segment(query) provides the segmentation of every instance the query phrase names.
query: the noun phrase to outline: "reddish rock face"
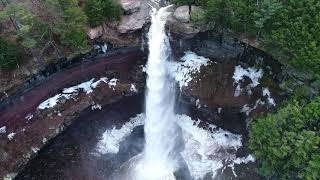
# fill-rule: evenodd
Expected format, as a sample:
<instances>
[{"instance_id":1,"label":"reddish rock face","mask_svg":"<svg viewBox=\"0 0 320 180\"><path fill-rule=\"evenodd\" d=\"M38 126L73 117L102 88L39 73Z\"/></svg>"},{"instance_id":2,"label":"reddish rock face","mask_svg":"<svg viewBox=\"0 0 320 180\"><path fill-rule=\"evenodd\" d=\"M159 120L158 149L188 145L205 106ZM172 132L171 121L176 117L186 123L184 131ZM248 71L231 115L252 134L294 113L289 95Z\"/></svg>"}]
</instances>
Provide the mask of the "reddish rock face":
<instances>
[{"instance_id":1,"label":"reddish rock face","mask_svg":"<svg viewBox=\"0 0 320 180\"><path fill-rule=\"evenodd\" d=\"M269 87L274 97L279 96L278 91L278 86L274 82L268 84L262 80L260 80L260 84L254 88L251 89L251 94L248 94L245 89L251 82L250 78L244 77L243 81L240 84L241 89L245 91L238 96L235 96L236 86L234 82L233 76L235 71L236 61L227 61L225 62L220 62L214 63L206 67L202 67L200 73L196 74L192 81L190 82L188 87L184 88L184 92L183 92L186 96L198 98L204 104L211 108L225 108L238 107L240 110L244 105L249 104L247 105L255 104L257 100L261 99L262 101L264 98L262 91L262 87ZM262 108L257 108L256 111L260 111ZM266 107L262 109L268 109Z\"/></svg>"},{"instance_id":2,"label":"reddish rock face","mask_svg":"<svg viewBox=\"0 0 320 180\"><path fill-rule=\"evenodd\" d=\"M13 101L7 106L0 109L0 128L6 126L6 132L0 135L0 178L8 174L18 172L22 166L44 146L46 142L61 132L66 126L70 125L80 112L87 108L99 108L104 105L116 102L124 96L129 96L143 91L144 83L144 75L139 64L142 63L143 56L141 52L137 51L126 54L115 55L110 57L92 62L87 62L61 72L54 75L42 84L32 89ZM53 108L42 110L37 108L40 103L60 92L64 88L72 86L88 79L94 78L107 77L110 79L115 77L119 79L116 86L111 86L106 83L101 83L89 94L80 91L78 94L67 100L62 98ZM137 92L132 90L132 84L135 84ZM15 133L11 139L6 136L11 133Z\"/></svg>"}]
</instances>

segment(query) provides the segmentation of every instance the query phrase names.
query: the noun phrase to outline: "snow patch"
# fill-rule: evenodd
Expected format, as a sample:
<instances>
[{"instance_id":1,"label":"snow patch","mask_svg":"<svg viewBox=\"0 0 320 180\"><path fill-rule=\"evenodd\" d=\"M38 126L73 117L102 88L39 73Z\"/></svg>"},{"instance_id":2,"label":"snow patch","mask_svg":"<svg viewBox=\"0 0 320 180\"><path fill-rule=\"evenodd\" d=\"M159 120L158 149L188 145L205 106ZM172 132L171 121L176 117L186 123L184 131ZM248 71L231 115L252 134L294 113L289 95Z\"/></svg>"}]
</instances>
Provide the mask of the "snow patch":
<instances>
[{"instance_id":1,"label":"snow patch","mask_svg":"<svg viewBox=\"0 0 320 180\"><path fill-rule=\"evenodd\" d=\"M200 100L198 98L196 101L196 107L199 109L202 107L200 103Z\"/></svg>"},{"instance_id":2,"label":"snow patch","mask_svg":"<svg viewBox=\"0 0 320 180\"><path fill-rule=\"evenodd\" d=\"M7 138L11 141L13 139L16 134L16 133L13 132L9 134L8 133Z\"/></svg>"},{"instance_id":3,"label":"snow patch","mask_svg":"<svg viewBox=\"0 0 320 180\"><path fill-rule=\"evenodd\" d=\"M124 138L128 136L132 132L134 128L138 126L143 125L144 121L144 114L139 114L135 117L130 119L130 121L124 124L120 129L116 129L116 126L112 129L107 129L103 134L101 139L98 143L96 149L97 153L101 154L114 153L118 153L120 145L120 142L124 140Z\"/></svg>"},{"instance_id":4,"label":"snow patch","mask_svg":"<svg viewBox=\"0 0 320 180\"><path fill-rule=\"evenodd\" d=\"M240 111L241 112L246 113L246 114L248 117L250 113L254 110L260 105L264 105L265 104L262 100L261 102L261 99L258 99L255 103L254 107L251 108L248 104L245 104Z\"/></svg>"},{"instance_id":5,"label":"snow patch","mask_svg":"<svg viewBox=\"0 0 320 180\"><path fill-rule=\"evenodd\" d=\"M25 118L26 120L30 120L34 117L33 114L29 113Z\"/></svg>"},{"instance_id":6,"label":"snow patch","mask_svg":"<svg viewBox=\"0 0 320 180\"><path fill-rule=\"evenodd\" d=\"M57 105L58 101L58 99L59 99L63 97L69 97L67 96L63 96L62 94L59 94L55 95L56 96L50 98L43 102L38 106L38 109L42 109L42 110L44 109L51 108Z\"/></svg>"},{"instance_id":7,"label":"snow patch","mask_svg":"<svg viewBox=\"0 0 320 180\"><path fill-rule=\"evenodd\" d=\"M88 94L92 93L95 88L101 83L103 82L109 85L109 87L114 89L115 85L116 87L117 79L113 79L108 82L108 78L104 77L96 81L93 80L95 80L94 78L86 82L84 82L78 85L67 88L65 88L62 92L62 93L57 94L54 96L41 103L37 108L43 110L48 108L52 108L58 104L59 100L63 98L68 99L70 99L74 97L79 94L80 91L82 91Z\"/></svg>"},{"instance_id":8,"label":"snow patch","mask_svg":"<svg viewBox=\"0 0 320 180\"><path fill-rule=\"evenodd\" d=\"M137 93L138 91L135 85L133 84L131 84L130 89L131 92Z\"/></svg>"},{"instance_id":9,"label":"snow patch","mask_svg":"<svg viewBox=\"0 0 320 180\"><path fill-rule=\"evenodd\" d=\"M115 90L115 88L117 84L117 83L119 80L114 78L112 79L111 79L108 83L109 88L113 88L111 89Z\"/></svg>"},{"instance_id":10,"label":"snow patch","mask_svg":"<svg viewBox=\"0 0 320 180\"><path fill-rule=\"evenodd\" d=\"M205 66L209 64L210 59L200 56L199 56L193 52L189 51L184 53L186 54L181 58L181 62L170 62L168 63L170 76L171 75L178 83L181 90L184 87L188 86L188 84L192 79L192 75L200 71L201 66Z\"/></svg>"},{"instance_id":11,"label":"snow patch","mask_svg":"<svg viewBox=\"0 0 320 180\"><path fill-rule=\"evenodd\" d=\"M102 78L101 78L97 81L92 83L91 86L93 89L97 88L98 85L103 82L107 84L108 84L108 78L104 77Z\"/></svg>"},{"instance_id":12,"label":"snow patch","mask_svg":"<svg viewBox=\"0 0 320 180\"><path fill-rule=\"evenodd\" d=\"M271 93L268 88L263 88L263 90L262 95L267 97L267 100L270 105L275 106L276 106L275 100L271 97Z\"/></svg>"},{"instance_id":13,"label":"snow patch","mask_svg":"<svg viewBox=\"0 0 320 180\"><path fill-rule=\"evenodd\" d=\"M0 134L5 134L6 132L6 126L4 126L0 128Z\"/></svg>"},{"instance_id":14,"label":"snow patch","mask_svg":"<svg viewBox=\"0 0 320 180\"><path fill-rule=\"evenodd\" d=\"M36 147L31 147L31 149L33 153L37 153L40 149Z\"/></svg>"},{"instance_id":15,"label":"snow patch","mask_svg":"<svg viewBox=\"0 0 320 180\"><path fill-rule=\"evenodd\" d=\"M98 109L101 110L102 108L102 106L98 104L95 104L91 106L91 109L94 110Z\"/></svg>"},{"instance_id":16,"label":"snow patch","mask_svg":"<svg viewBox=\"0 0 320 180\"><path fill-rule=\"evenodd\" d=\"M246 77L250 78L252 82L253 83L249 84L247 89L250 95L251 88L252 89L256 87L256 86L260 84L259 81L262 78L263 74L263 70L261 69L251 68L245 69L243 68L239 65L235 67L234 76L233 74L234 83L237 84L237 85L234 96L236 97L240 96L242 90L241 89L240 84L242 80Z\"/></svg>"}]
</instances>

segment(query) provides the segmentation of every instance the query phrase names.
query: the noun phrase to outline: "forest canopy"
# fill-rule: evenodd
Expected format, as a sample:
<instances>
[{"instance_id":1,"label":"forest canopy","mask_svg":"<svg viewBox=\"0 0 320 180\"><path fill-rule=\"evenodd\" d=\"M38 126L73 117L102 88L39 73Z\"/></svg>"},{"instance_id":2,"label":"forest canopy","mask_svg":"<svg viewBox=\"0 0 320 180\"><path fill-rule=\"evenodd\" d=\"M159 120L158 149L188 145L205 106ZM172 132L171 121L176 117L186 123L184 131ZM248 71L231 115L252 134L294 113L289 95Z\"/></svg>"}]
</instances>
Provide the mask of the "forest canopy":
<instances>
[{"instance_id":1,"label":"forest canopy","mask_svg":"<svg viewBox=\"0 0 320 180\"><path fill-rule=\"evenodd\" d=\"M277 111L277 112L255 120L251 126L250 143L250 147L258 161L260 165L260 173L264 176L271 179L275 178L278 179L316 179L320 177L320 100L320 96L309 103L303 106L296 101L291 103Z\"/></svg>"},{"instance_id":2,"label":"forest canopy","mask_svg":"<svg viewBox=\"0 0 320 180\"><path fill-rule=\"evenodd\" d=\"M1 41L10 44L14 44L21 49L32 56L43 57L46 52L50 51L57 55L53 56L57 58L73 54L77 54L85 52L89 49L89 43L87 38L86 29L87 25L93 26L97 26L108 20L119 20L123 12L119 3L115 0L89 0L85 1L73 0L45 0L43 1L37 1L18 3L13 3L5 4L4 8L0 11L0 21L5 24L11 24L12 28L8 38L7 35L3 35ZM17 62L14 56L9 56L10 52L5 52L4 48L0 49L0 54L6 54L6 58L14 58L12 59L7 59L8 62ZM8 69L5 65L1 68ZM66 52L68 54L62 54L62 52ZM13 68L17 66L9 66Z\"/></svg>"},{"instance_id":3,"label":"forest canopy","mask_svg":"<svg viewBox=\"0 0 320 180\"><path fill-rule=\"evenodd\" d=\"M196 21L195 24L199 23L208 24L209 28L222 35L228 32L236 34L246 34L256 36L262 44L262 47L282 62L290 64L299 69L320 73L320 1L316 0L297 1L295 0L263 0L259 1L253 0L174 0L176 3L189 5L194 4L202 6L204 10L203 12L196 12L192 15Z\"/></svg>"}]
</instances>

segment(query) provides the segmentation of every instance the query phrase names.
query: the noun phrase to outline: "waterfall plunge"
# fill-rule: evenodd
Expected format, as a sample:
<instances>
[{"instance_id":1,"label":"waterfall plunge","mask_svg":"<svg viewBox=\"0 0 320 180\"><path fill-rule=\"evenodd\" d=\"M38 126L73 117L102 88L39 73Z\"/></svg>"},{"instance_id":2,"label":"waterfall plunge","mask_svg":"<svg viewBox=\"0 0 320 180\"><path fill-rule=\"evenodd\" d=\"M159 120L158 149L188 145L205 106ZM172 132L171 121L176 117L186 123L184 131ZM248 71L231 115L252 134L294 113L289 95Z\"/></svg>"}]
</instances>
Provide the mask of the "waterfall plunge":
<instances>
[{"instance_id":1,"label":"waterfall plunge","mask_svg":"<svg viewBox=\"0 0 320 180\"><path fill-rule=\"evenodd\" d=\"M145 147L143 153L140 154L132 158L121 166L120 169L112 179L115 180L175 180L174 172L178 171L182 156L180 155L181 149L182 136L181 135L181 128L176 124L174 111L175 97L175 90L174 81L170 77L168 73L168 59L170 58L171 50L168 38L165 32L165 27L166 19L171 14L167 11L170 6L169 6L158 9L160 10L153 9L151 16L152 18L152 23L149 32L149 56L147 66L147 75L148 73L147 84L145 122L144 128L145 134Z\"/></svg>"},{"instance_id":2,"label":"waterfall plunge","mask_svg":"<svg viewBox=\"0 0 320 180\"><path fill-rule=\"evenodd\" d=\"M165 7L158 10L153 9L152 18L152 23L149 32L149 56L147 66L147 72L148 76L147 83L146 106L145 135L146 143L144 152L141 163L137 168L139 168L141 173L139 173L139 179L174 179L173 173L177 167L176 160L177 155L175 152L177 139L179 135L179 130L175 122L174 108L175 98L174 84L168 77L167 62L170 56L171 50L168 38L165 32L165 25L167 17L170 13L166 10L170 7Z\"/></svg>"}]
</instances>

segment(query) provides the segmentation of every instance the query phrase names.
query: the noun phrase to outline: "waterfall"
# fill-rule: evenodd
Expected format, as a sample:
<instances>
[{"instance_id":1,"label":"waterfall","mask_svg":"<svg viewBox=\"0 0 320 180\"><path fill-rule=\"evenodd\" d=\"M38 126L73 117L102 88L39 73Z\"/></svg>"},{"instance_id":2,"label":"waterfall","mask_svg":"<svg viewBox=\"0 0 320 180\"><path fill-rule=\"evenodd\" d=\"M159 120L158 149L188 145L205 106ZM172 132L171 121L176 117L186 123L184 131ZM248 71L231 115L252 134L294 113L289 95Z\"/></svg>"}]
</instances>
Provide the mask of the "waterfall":
<instances>
[{"instance_id":1,"label":"waterfall","mask_svg":"<svg viewBox=\"0 0 320 180\"><path fill-rule=\"evenodd\" d=\"M169 79L167 63L170 57L171 50L168 38L165 32L165 25L169 12L167 12L169 6L158 9L160 10L153 9L152 18L152 23L149 32L149 56L147 66L147 74L148 76L147 81L146 104L146 117L144 131L145 129L145 139L146 141L144 153L142 158L143 174L141 179L170 179L174 177L173 172L176 168L176 162L175 147L178 136L179 135L177 126L174 119L175 117L174 113L175 93L174 83Z\"/></svg>"}]
</instances>

